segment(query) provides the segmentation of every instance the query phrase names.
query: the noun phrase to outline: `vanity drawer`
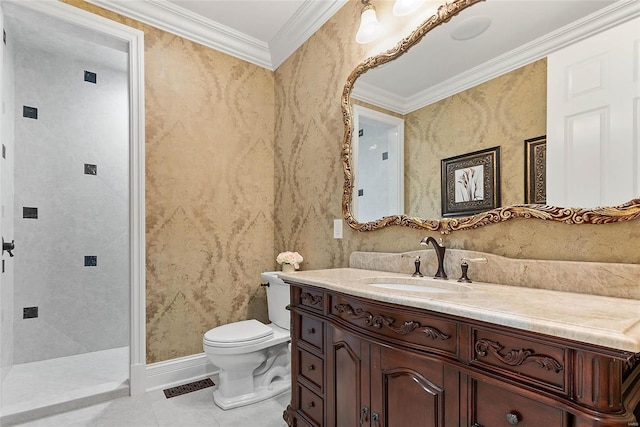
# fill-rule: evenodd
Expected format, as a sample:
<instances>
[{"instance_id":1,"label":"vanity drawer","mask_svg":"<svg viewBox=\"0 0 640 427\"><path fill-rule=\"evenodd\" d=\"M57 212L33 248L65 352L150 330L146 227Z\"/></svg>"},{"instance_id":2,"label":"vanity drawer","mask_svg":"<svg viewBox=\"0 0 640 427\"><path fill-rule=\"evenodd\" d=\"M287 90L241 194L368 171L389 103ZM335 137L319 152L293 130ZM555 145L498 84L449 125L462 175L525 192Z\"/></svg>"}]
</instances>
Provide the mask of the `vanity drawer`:
<instances>
[{"instance_id":1,"label":"vanity drawer","mask_svg":"<svg viewBox=\"0 0 640 427\"><path fill-rule=\"evenodd\" d=\"M567 423L567 416L564 411L541 403L497 387L473 379L473 392L471 425L485 427L508 427L516 424L520 427L565 427Z\"/></svg>"},{"instance_id":2,"label":"vanity drawer","mask_svg":"<svg viewBox=\"0 0 640 427\"><path fill-rule=\"evenodd\" d=\"M457 323L448 320L402 307L381 303L379 304L339 295L330 295L331 300L330 311L332 316L339 318L369 336L376 335L388 341L392 341L415 348L433 352L456 356L457 352Z\"/></svg>"},{"instance_id":3,"label":"vanity drawer","mask_svg":"<svg viewBox=\"0 0 640 427\"><path fill-rule=\"evenodd\" d=\"M316 391L322 392L324 379L324 361L320 358L306 351L299 349L298 352L298 378L303 378L319 389Z\"/></svg>"},{"instance_id":4,"label":"vanity drawer","mask_svg":"<svg viewBox=\"0 0 640 427\"><path fill-rule=\"evenodd\" d=\"M545 387L554 391L566 393L568 350L559 346L555 346L524 336L493 331L481 328L473 328L471 335L472 365L503 374L513 379Z\"/></svg>"},{"instance_id":5,"label":"vanity drawer","mask_svg":"<svg viewBox=\"0 0 640 427\"><path fill-rule=\"evenodd\" d=\"M299 287L295 287L293 295L293 302L295 306L302 307L319 313L323 312L324 298L324 292L321 290L313 288Z\"/></svg>"},{"instance_id":6,"label":"vanity drawer","mask_svg":"<svg viewBox=\"0 0 640 427\"><path fill-rule=\"evenodd\" d=\"M314 425L319 427L324 426L323 413L324 415L323 399L305 387L298 384L297 388L299 407L298 411L305 415L307 419L313 423Z\"/></svg>"},{"instance_id":7,"label":"vanity drawer","mask_svg":"<svg viewBox=\"0 0 640 427\"><path fill-rule=\"evenodd\" d=\"M322 321L304 315L300 315L300 329L297 331L299 340L309 345L320 353L323 353L324 349L323 343L324 343L324 325Z\"/></svg>"}]
</instances>

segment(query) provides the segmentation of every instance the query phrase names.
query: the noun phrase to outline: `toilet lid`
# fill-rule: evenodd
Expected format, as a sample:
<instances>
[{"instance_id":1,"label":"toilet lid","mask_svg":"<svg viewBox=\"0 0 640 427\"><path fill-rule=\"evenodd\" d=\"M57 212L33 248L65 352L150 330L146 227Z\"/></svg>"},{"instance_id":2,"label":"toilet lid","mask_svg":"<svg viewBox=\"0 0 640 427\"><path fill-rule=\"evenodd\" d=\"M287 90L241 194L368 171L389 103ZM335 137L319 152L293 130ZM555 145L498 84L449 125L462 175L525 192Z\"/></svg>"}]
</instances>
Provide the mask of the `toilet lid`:
<instances>
[{"instance_id":1,"label":"toilet lid","mask_svg":"<svg viewBox=\"0 0 640 427\"><path fill-rule=\"evenodd\" d=\"M223 347L236 346L261 342L270 339L273 334L273 329L254 319L230 323L212 329L205 333L204 340L210 345Z\"/></svg>"}]
</instances>

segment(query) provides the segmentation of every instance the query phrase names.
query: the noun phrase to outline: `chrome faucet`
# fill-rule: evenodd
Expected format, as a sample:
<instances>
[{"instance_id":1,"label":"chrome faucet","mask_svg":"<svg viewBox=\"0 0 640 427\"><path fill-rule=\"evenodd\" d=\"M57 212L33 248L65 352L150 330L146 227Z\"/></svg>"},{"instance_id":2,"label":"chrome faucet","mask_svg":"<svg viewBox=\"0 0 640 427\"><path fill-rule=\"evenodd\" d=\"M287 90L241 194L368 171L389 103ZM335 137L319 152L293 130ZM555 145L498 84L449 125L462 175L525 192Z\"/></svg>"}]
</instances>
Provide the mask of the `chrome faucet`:
<instances>
[{"instance_id":1,"label":"chrome faucet","mask_svg":"<svg viewBox=\"0 0 640 427\"><path fill-rule=\"evenodd\" d=\"M420 245L428 246L429 242L433 244L437 256L438 264L438 269L434 276L434 278L448 279L447 275L444 269L444 258L446 249L444 244L437 242L433 237L429 236L421 239Z\"/></svg>"}]
</instances>

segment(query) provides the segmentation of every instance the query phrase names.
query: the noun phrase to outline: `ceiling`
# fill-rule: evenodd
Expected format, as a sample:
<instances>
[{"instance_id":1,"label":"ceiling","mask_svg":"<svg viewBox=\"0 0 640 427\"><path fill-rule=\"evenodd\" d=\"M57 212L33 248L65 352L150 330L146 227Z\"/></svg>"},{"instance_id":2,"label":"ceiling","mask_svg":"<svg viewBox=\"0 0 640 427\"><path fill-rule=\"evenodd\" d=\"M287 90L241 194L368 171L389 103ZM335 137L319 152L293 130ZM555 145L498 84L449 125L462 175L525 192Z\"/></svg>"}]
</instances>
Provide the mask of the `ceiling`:
<instances>
[{"instance_id":1,"label":"ceiling","mask_svg":"<svg viewBox=\"0 0 640 427\"><path fill-rule=\"evenodd\" d=\"M357 0L86 0L98 5L274 71L281 64L348 1ZM427 63L405 68L419 73L419 80L429 80L430 91L444 80L453 76L459 81L459 72L471 69L496 57L507 54L533 39L542 37L616 0L487 0L468 9L449 23L436 29L429 34L429 40L437 40L433 43L420 43L414 50L428 49ZM462 42L451 39L448 34L472 15L490 15L494 21L487 31L478 38ZM25 36L15 34L14 40L27 42L31 37L41 49L45 42L53 45L55 37L42 38L44 24L38 31L25 31ZM410 94L418 93L417 87L409 86L402 88L402 83L415 80L404 77L392 84ZM380 67L379 81L372 81L372 85L382 88L392 81ZM634 0L620 0L616 3L638 3ZM395 0L374 0L374 3L391 2ZM79 39L91 41L86 35ZM508 29L518 29L510 34ZM440 60L445 57L453 62ZM32 19L24 19L33 25ZM395 60L394 65L403 61ZM367 73L364 77L374 77Z\"/></svg>"},{"instance_id":2,"label":"ceiling","mask_svg":"<svg viewBox=\"0 0 640 427\"><path fill-rule=\"evenodd\" d=\"M487 0L465 10L450 21L432 30L425 39L399 58L369 71L358 78L351 96L360 100L400 114L405 114L540 59L573 42L640 14L640 3L631 1L601 0ZM458 32L473 27L479 18L490 18L490 26L477 37L466 40L454 40L453 36Z\"/></svg>"},{"instance_id":3,"label":"ceiling","mask_svg":"<svg viewBox=\"0 0 640 427\"><path fill-rule=\"evenodd\" d=\"M347 0L86 0L92 3L229 54L274 71L280 65L345 4Z\"/></svg>"}]
</instances>

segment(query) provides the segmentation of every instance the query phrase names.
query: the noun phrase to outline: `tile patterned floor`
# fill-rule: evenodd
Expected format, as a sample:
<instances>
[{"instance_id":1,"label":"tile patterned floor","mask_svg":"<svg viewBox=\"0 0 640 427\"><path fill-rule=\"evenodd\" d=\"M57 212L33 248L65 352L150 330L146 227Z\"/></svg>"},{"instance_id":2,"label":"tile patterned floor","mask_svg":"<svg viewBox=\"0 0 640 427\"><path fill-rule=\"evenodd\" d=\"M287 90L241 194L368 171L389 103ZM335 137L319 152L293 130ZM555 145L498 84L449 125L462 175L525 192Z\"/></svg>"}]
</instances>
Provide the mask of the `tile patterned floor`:
<instances>
[{"instance_id":1,"label":"tile patterned floor","mask_svg":"<svg viewBox=\"0 0 640 427\"><path fill-rule=\"evenodd\" d=\"M30 427L265 427L282 427L286 425L281 415L289 402L291 394L287 392L266 401L247 406L225 411L214 405L212 393L217 387L208 388L167 399L162 390L156 391L133 397L128 396L128 347L14 366L2 385L2 415L18 413L14 418L2 424ZM34 419L37 415L50 413L50 405L61 407L69 411L46 417ZM35 406L36 416L30 411L29 422L15 423L26 419L19 414L24 410L32 411ZM70 400L69 404L58 404Z\"/></svg>"},{"instance_id":2,"label":"tile patterned floor","mask_svg":"<svg viewBox=\"0 0 640 427\"><path fill-rule=\"evenodd\" d=\"M286 425L281 416L291 398L289 391L266 401L247 406L224 411L213 404L212 387L168 399L161 390L152 392L139 396L121 398L89 407L17 425L24 427L197 427L201 426L214 427L282 427Z\"/></svg>"}]
</instances>

